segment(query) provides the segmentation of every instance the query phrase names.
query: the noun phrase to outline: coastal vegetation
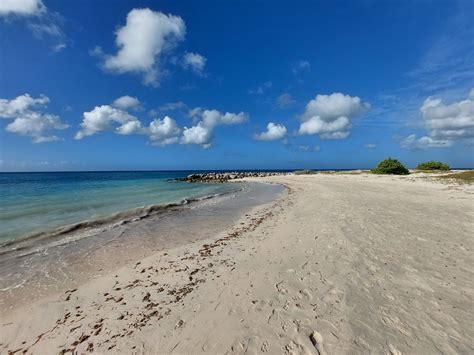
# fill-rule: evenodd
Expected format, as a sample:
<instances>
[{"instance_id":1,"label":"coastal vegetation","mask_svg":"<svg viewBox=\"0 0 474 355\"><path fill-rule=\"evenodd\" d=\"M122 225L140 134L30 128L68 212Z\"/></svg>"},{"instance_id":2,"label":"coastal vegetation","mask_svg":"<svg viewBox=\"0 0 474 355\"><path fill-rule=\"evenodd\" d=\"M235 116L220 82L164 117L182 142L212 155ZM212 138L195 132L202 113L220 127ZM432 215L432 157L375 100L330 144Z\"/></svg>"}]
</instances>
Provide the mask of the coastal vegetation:
<instances>
[{"instance_id":1,"label":"coastal vegetation","mask_svg":"<svg viewBox=\"0 0 474 355\"><path fill-rule=\"evenodd\" d=\"M409 174L409 172L407 168L399 161L397 159L393 159L389 157L389 158L382 161L378 163L377 167L371 170L372 173L377 174L384 174L401 175L405 175Z\"/></svg>"},{"instance_id":2,"label":"coastal vegetation","mask_svg":"<svg viewBox=\"0 0 474 355\"><path fill-rule=\"evenodd\" d=\"M439 176L438 178L443 179L450 179L457 182L462 183L473 184L474 182L474 170L467 170L469 171L458 172Z\"/></svg>"},{"instance_id":3,"label":"coastal vegetation","mask_svg":"<svg viewBox=\"0 0 474 355\"><path fill-rule=\"evenodd\" d=\"M449 165L439 161L427 161L429 162L424 162L417 165L416 169L421 170L431 171L435 170L445 171L449 171L450 169Z\"/></svg>"}]
</instances>

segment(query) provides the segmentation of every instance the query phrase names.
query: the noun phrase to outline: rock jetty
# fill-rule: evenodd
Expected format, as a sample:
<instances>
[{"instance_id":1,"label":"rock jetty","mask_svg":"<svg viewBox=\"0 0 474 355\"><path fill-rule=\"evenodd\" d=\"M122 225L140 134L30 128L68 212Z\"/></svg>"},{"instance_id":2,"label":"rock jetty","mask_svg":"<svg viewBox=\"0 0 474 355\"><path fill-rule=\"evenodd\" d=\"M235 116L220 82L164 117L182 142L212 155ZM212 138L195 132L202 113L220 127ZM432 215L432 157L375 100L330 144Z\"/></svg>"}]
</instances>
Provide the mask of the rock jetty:
<instances>
[{"instance_id":1,"label":"rock jetty","mask_svg":"<svg viewBox=\"0 0 474 355\"><path fill-rule=\"evenodd\" d=\"M199 173L191 174L185 177L176 179L177 181L196 182L205 182L222 183L230 181L228 180L240 179L250 177L261 177L281 175L286 175L289 173L281 172L211 172L207 173Z\"/></svg>"}]
</instances>

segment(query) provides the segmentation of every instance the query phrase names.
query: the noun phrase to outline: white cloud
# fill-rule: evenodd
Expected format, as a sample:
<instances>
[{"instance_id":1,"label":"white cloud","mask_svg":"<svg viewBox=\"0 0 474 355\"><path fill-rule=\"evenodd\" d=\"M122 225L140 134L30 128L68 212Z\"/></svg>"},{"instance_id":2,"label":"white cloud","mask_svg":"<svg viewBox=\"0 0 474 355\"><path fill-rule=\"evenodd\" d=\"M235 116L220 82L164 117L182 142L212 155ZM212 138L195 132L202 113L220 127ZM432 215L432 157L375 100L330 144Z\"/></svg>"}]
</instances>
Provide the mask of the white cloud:
<instances>
[{"instance_id":1,"label":"white cloud","mask_svg":"<svg viewBox=\"0 0 474 355\"><path fill-rule=\"evenodd\" d=\"M276 98L276 106L281 109L285 109L289 108L295 104L295 101L292 96L288 93L284 93Z\"/></svg>"},{"instance_id":2,"label":"white cloud","mask_svg":"<svg viewBox=\"0 0 474 355\"><path fill-rule=\"evenodd\" d=\"M203 75L207 59L203 56L197 53L193 53L189 52L184 55L183 60L183 66L185 69L189 69L193 71L195 73L199 75Z\"/></svg>"},{"instance_id":3,"label":"white cloud","mask_svg":"<svg viewBox=\"0 0 474 355\"><path fill-rule=\"evenodd\" d=\"M370 105L361 101L360 97L353 97L339 93L334 93L329 95L317 95L316 98L308 102L304 113L300 116L301 124L299 130L299 134L304 135L312 135L319 134L322 139L344 139L350 134L351 122L351 118L368 110Z\"/></svg>"},{"instance_id":4,"label":"white cloud","mask_svg":"<svg viewBox=\"0 0 474 355\"><path fill-rule=\"evenodd\" d=\"M301 145L297 148L301 151L308 152L319 152L320 150L320 146L316 145L316 146L305 145Z\"/></svg>"},{"instance_id":5,"label":"white cloud","mask_svg":"<svg viewBox=\"0 0 474 355\"><path fill-rule=\"evenodd\" d=\"M25 94L15 98L11 100L4 99L0 99L0 117L5 118L15 118L19 115L29 110L34 107L42 106L50 102L49 98L43 95L37 98L32 98L29 94Z\"/></svg>"},{"instance_id":6,"label":"white cloud","mask_svg":"<svg viewBox=\"0 0 474 355\"><path fill-rule=\"evenodd\" d=\"M46 11L46 7L44 5L41 0L2 0L0 3L0 16L7 16L11 15L24 16L38 16L42 14Z\"/></svg>"},{"instance_id":7,"label":"white cloud","mask_svg":"<svg viewBox=\"0 0 474 355\"><path fill-rule=\"evenodd\" d=\"M200 108L195 108L189 112L191 117L198 118L200 119L197 124L191 127L185 127L183 131L183 135L181 139L181 144L199 144L206 148L209 148L213 135L213 131L216 126L223 125L231 125L243 123L247 120L248 116L242 112L237 114L228 112L224 114L216 110L204 110Z\"/></svg>"},{"instance_id":8,"label":"white cloud","mask_svg":"<svg viewBox=\"0 0 474 355\"><path fill-rule=\"evenodd\" d=\"M178 143L179 139L179 134L181 133L181 129L179 128L174 120L167 116L162 119L156 119L151 122L148 128L148 134L151 141L153 145L165 145L169 144Z\"/></svg>"},{"instance_id":9,"label":"white cloud","mask_svg":"<svg viewBox=\"0 0 474 355\"><path fill-rule=\"evenodd\" d=\"M0 16L7 17L25 18L25 22L27 26L36 38L43 39L47 37L53 39L56 43L51 46L52 52L56 53L62 51L66 46L66 37L61 27L64 18L58 13L49 11L41 0L2 0L0 3Z\"/></svg>"},{"instance_id":10,"label":"white cloud","mask_svg":"<svg viewBox=\"0 0 474 355\"><path fill-rule=\"evenodd\" d=\"M198 125L190 127L185 127L183 131L183 135L181 139L181 144L194 144L207 145L210 141L212 137L212 129L203 125L202 122L199 122Z\"/></svg>"},{"instance_id":11,"label":"white cloud","mask_svg":"<svg viewBox=\"0 0 474 355\"><path fill-rule=\"evenodd\" d=\"M372 149L376 148L376 144L370 143L367 144L366 145L365 143L364 148L368 149Z\"/></svg>"},{"instance_id":12,"label":"white cloud","mask_svg":"<svg viewBox=\"0 0 474 355\"><path fill-rule=\"evenodd\" d=\"M133 134L138 133L141 131L142 127L141 122L137 120L131 120L119 126L115 129L117 134L125 135L129 135Z\"/></svg>"},{"instance_id":13,"label":"white cloud","mask_svg":"<svg viewBox=\"0 0 474 355\"><path fill-rule=\"evenodd\" d=\"M32 137L33 143L40 143L54 141L60 138L50 132L65 129L69 126L61 122L60 118L55 115L44 113L40 109L50 102L49 98L43 95L37 98L33 98L28 93L11 100L4 99L0 99L0 117L14 120L5 127L7 131L21 135Z\"/></svg>"},{"instance_id":14,"label":"white cloud","mask_svg":"<svg viewBox=\"0 0 474 355\"><path fill-rule=\"evenodd\" d=\"M38 39L42 39L46 36L59 37L63 35L63 33L61 29L57 24L53 22L48 22L50 23L32 23L28 24L28 26L33 33ZM59 43L64 45L66 45L63 43Z\"/></svg>"},{"instance_id":15,"label":"white cloud","mask_svg":"<svg viewBox=\"0 0 474 355\"><path fill-rule=\"evenodd\" d=\"M310 69L310 65L309 61L305 60L301 60L293 64L292 69L293 73L296 75L302 72Z\"/></svg>"},{"instance_id":16,"label":"white cloud","mask_svg":"<svg viewBox=\"0 0 474 355\"><path fill-rule=\"evenodd\" d=\"M62 42L60 42L55 45L51 47L52 52L56 53L60 52L66 48L67 47L66 43Z\"/></svg>"},{"instance_id":17,"label":"white cloud","mask_svg":"<svg viewBox=\"0 0 474 355\"><path fill-rule=\"evenodd\" d=\"M452 145L452 141L446 140L437 140L427 136L424 136L417 139L416 134L413 134L401 140L401 147L408 149L418 149L437 148L448 147Z\"/></svg>"},{"instance_id":18,"label":"white cloud","mask_svg":"<svg viewBox=\"0 0 474 355\"><path fill-rule=\"evenodd\" d=\"M125 96L120 97L115 100L114 101L112 105L117 108L124 110L131 109L135 109L140 108L140 102L136 97L132 97L127 95L123 95Z\"/></svg>"},{"instance_id":19,"label":"white cloud","mask_svg":"<svg viewBox=\"0 0 474 355\"><path fill-rule=\"evenodd\" d=\"M128 112L126 108L130 109L136 106L130 103L139 103L139 99L130 100L131 96L124 96L114 101L112 105L105 105L97 106L89 112L84 112L80 130L76 133L75 138L78 139L93 135L102 131L109 131L123 135L130 135L135 134L147 136L150 144L158 146L163 146L176 143L187 144L195 144L200 145L204 148L209 148L215 127L223 125L234 125L244 122L247 118L246 113L222 113L216 110L206 110L198 107L190 111L189 115L195 120L193 126L182 129L178 126L177 122L167 115L162 119L156 118L148 125L144 124L136 117Z\"/></svg>"},{"instance_id":20,"label":"white cloud","mask_svg":"<svg viewBox=\"0 0 474 355\"><path fill-rule=\"evenodd\" d=\"M278 140L284 138L287 132L287 130L285 126L280 124L276 124L272 122L269 122L265 131L259 134L256 134L254 138L257 140L268 141Z\"/></svg>"},{"instance_id":21,"label":"white cloud","mask_svg":"<svg viewBox=\"0 0 474 355\"><path fill-rule=\"evenodd\" d=\"M207 127L213 128L219 125L230 125L243 123L247 120L247 116L245 113L241 112L237 114L227 112L224 114L216 110L204 110L201 114L203 124Z\"/></svg>"},{"instance_id":22,"label":"white cloud","mask_svg":"<svg viewBox=\"0 0 474 355\"><path fill-rule=\"evenodd\" d=\"M266 91L271 88L273 84L272 83L271 81L267 81L258 86L257 88L249 90L249 94L252 94L261 95Z\"/></svg>"},{"instance_id":23,"label":"white cloud","mask_svg":"<svg viewBox=\"0 0 474 355\"><path fill-rule=\"evenodd\" d=\"M410 135L401 141L402 147L410 149L420 149L436 147L448 147L454 144L458 140L469 140L474 139L474 88L472 88L466 99L450 104L444 104L441 99L429 97L424 101L420 109L422 115L424 127L427 129L427 135L417 139L415 134Z\"/></svg>"},{"instance_id":24,"label":"white cloud","mask_svg":"<svg viewBox=\"0 0 474 355\"><path fill-rule=\"evenodd\" d=\"M81 124L81 130L76 133L75 139L81 139L87 136L93 135L101 131L107 131L111 130L119 134L127 135L140 132L142 126L140 122L136 117L121 109L107 105L103 105L101 106L97 106L92 110L83 114L83 120Z\"/></svg>"},{"instance_id":25,"label":"white cloud","mask_svg":"<svg viewBox=\"0 0 474 355\"><path fill-rule=\"evenodd\" d=\"M185 23L179 16L167 15L160 12L155 12L147 8L142 9L133 9L128 13L126 24L116 31L116 44L119 49L116 55L105 56L104 67L109 70L120 73L130 72L143 74L145 84L154 85L158 85L159 73L159 64L160 58L164 51L173 47L176 43L184 38L186 31Z\"/></svg>"},{"instance_id":26,"label":"white cloud","mask_svg":"<svg viewBox=\"0 0 474 355\"><path fill-rule=\"evenodd\" d=\"M111 131L117 134L124 135L128 135L137 134L147 136L152 145L162 146L179 142L179 137L181 130L173 119L167 116L163 119L156 118L147 126L142 123L137 117L129 113L126 109L132 109L140 106L140 102L137 98L126 95L117 99L110 105L105 105L97 106L92 110L83 114L83 120L81 124L81 130L76 133L75 138L80 139L104 131Z\"/></svg>"},{"instance_id":27,"label":"white cloud","mask_svg":"<svg viewBox=\"0 0 474 355\"><path fill-rule=\"evenodd\" d=\"M430 97L425 100L420 110L423 117L425 126L428 131L428 136L437 139L453 140L463 138L474 138L474 87L470 92L466 100L461 101L446 105L439 99L434 99Z\"/></svg>"},{"instance_id":28,"label":"white cloud","mask_svg":"<svg viewBox=\"0 0 474 355\"><path fill-rule=\"evenodd\" d=\"M178 101L176 102L172 102L166 103L160 106L159 109L162 111L173 111L187 108L187 105L182 101Z\"/></svg>"}]
</instances>

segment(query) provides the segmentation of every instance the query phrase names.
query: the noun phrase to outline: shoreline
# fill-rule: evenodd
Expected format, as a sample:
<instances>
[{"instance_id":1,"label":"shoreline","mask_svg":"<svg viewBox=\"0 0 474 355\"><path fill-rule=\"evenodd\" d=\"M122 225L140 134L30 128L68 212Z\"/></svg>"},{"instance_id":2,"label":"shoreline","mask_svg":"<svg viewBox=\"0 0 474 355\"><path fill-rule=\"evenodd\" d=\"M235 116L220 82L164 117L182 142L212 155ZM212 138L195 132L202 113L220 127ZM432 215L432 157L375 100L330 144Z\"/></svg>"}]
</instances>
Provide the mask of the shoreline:
<instances>
[{"instance_id":1,"label":"shoreline","mask_svg":"<svg viewBox=\"0 0 474 355\"><path fill-rule=\"evenodd\" d=\"M170 209L182 207L186 205L217 197L239 192L241 189L234 190L197 197L193 197L185 198L178 202L154 204L127 210L118 211L110 215L97 218L92 218L75 223L62 226L49 230L39 232L35 232L21 237L0 242L0 256L20 249L31 248L28 243L42 242L47 239L57 238L86 229L105 227L113 228L115 225L119 225L137 221L148 217L154 214L165 212ZM2 250L12 246L13 248L6 250Z\"/></svg>"},{"instance_id":2,"label":"shoreline","mask_svg":"<svg viewBox=\"0 0 474 355\"><path fill-rule=\"evenodd\" d=\"M17 308L5 316L0 329L0 349L32 352L95 351L182 353L250 352L263 353L364 353L368 351L397 353L472 352L473 339L469 326L472 313L474 290L471 252L474 246L472 235L473 186L442 183L421 177L376 176L367 174L318 174L250 179L287 185L287 190L278 198L246 213L229 228L208 238L155 253L134 264L100 276L78 287Z\"/></svg>"},{"instance_id":3,"label":"shoreline","mask_svg":"<svg viewBox=\"0 0 474 355\"><path fill-rule=\"evenodd\" d=\"M267 184L252 182L242 183L226 192L196 199L191 203L174 204L165 208L160 207L156 213L140 213L138 217L128 218L126 223L118 223L114 220L97 226L87 226L44 238L33 238L29 240L21 240L14 244L12 249L6 250L0 254L0 305L8 310L21 300L29 299L23 294L33 294L32 300L50 295L52 290L58 291L65 288L74 288L82 280L87 280L126 264L141 259L158 251L200 240L229 227L242 215L254 206L276 197L281 192ZM212 224L207 225L209 215L215 216ZM246 198L248 194L253 194L255 199Z\"/></svg>"}]
</instances>

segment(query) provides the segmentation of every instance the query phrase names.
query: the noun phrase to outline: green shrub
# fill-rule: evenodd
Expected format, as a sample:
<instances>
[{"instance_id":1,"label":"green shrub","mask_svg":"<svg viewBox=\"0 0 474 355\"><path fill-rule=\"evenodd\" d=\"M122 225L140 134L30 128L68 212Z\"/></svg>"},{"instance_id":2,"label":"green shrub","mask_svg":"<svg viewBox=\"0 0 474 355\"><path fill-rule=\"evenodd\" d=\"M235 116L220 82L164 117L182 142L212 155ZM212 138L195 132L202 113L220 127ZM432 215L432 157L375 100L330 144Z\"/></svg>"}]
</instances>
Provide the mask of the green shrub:
<instances>
[{"instance_id":1,"label":"green shrub","mask_svg":"<svg viewBox=\"0 0 474 355\"><path fill-rule=\"evenodd\" d=\"M388 158L380 162L379 163L376 168L372 169L371 172L377 174L389 174L404 175L409 174L409 172L402 163L395 159Z\"/></svg>"},{"instance_id":2,"label":"green shrub","mask_svg":"<svg viewBox=\"0 0 474 355\"><path fill-rule=\"evenodd\" d=\"M416 169L421 170L441 170L446 171L450 170L450 167L446 164L439 161L427 161L429 162L424 162L417 165Z\"/></svg>"}]
</instances>

